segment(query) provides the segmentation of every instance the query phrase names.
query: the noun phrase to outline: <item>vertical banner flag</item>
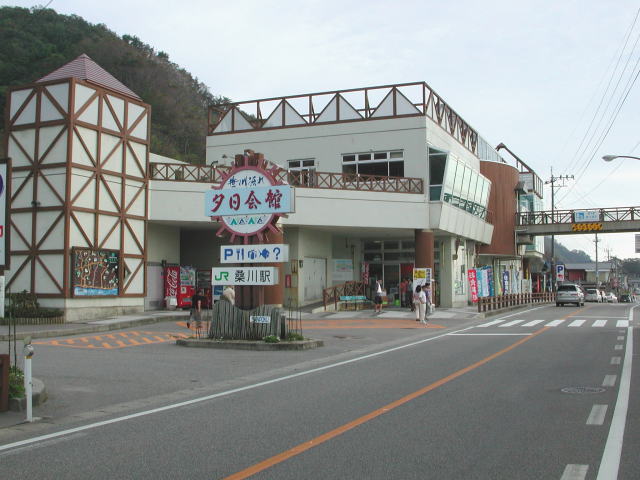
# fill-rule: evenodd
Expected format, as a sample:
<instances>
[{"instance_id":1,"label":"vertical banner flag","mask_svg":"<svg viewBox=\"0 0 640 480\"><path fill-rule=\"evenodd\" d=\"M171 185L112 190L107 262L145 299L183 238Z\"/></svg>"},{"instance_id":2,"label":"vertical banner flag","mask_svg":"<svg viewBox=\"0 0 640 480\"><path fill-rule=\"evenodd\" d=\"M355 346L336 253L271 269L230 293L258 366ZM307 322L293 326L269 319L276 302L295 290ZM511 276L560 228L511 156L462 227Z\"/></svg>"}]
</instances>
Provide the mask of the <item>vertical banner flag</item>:
<instances>
[{"instance_id":1,"label":"vertical banner flag","mask_svg":"<svg viewBox=\"0 0 640 480\"><path fill-rule=\"evenodd\" d=\"M471 298L473 303L478 303L478 285L476 271L475 269L468 269L468 279L470 287Z\"/></svg>"}]
</instances>

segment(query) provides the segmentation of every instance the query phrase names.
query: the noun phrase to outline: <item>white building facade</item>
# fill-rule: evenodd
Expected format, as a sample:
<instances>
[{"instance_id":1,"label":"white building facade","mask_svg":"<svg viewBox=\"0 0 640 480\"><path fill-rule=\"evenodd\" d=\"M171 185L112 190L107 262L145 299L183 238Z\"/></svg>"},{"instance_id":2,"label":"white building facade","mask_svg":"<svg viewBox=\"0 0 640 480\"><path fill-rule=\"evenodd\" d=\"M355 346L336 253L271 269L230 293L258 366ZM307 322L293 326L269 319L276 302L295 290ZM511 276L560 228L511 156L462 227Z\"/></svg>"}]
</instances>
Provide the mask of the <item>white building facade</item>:
<instances>
[{"instance_id":1,"label":"white building facade","mask_svg":"<svg viewBox=\"0 0 640 480\"><path fill-rule=\"evenodd\" d=\"M204 272L220 265L219 248L230 240L215 236L220 227L204 211L204 193L219 185L237 155L251 149L279 167L279 176L295 187L295 211L280 220L282 235L269 238L269 242L289 244L289 260L280 266L281 282L268 296L268 302L303 306L322 302L328 288L347 282L382 280L391 303L397 301L401 279L412 277L413 267L431 269L437 304L447 307L467 305L470 300L466 271L482 265L480 250L492 243L495 219L504 212L489 210L490 199L503 187L480 172L483 164L501 162L501 157L425 83L366 88L243 102L211 110L205 166L191 165L149 153L150 109L139 97L83 55L30 86L12 89L8 103L6 143L13 165L11 202L10 267L6 273L9 292L27 290L38 295L41 305L65 308L67 320L164 307L163 270L166 265L187 265ZM512 230L513 245L505 247L517 262L515 234ZM511 185L504 192L519 203Z\"/></svg>"}]
</instances>

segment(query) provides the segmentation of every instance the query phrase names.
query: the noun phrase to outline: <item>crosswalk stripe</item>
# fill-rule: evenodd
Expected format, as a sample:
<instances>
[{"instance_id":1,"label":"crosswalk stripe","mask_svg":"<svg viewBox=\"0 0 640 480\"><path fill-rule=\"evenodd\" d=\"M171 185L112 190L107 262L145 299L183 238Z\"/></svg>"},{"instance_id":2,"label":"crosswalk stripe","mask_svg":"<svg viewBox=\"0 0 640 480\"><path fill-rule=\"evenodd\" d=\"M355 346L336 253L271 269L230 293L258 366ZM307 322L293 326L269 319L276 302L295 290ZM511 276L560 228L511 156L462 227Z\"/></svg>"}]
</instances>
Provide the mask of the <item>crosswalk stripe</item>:
<instances>
[{"instance_id":1,"label":"crosswalk stripe","mask_svg":"<svg viewBox=\"0 0 640 480\"><path fill-rule=\"evenodd\" d=\"M551 327L555 327L561 324L566 320L562 319L556 319L558 320L554 320L546 324L545 326Z\"/></svg>"},{"instance_id":2,"label":"crosswalk stripe","mask_svg":"<svg viewBox=\"0 0 640 480\"><path fill-rule=\"evenodd\" d=\"M579 327L583 325L586 321L587 320L575 320L569 324L568 327Z\"/></svg>"},{"instance_id":3,"label":"crosswalk stripe","mask_svg":"<svg viewBox=\"0 0 640 480\"><path fill-rule=\"evenodd\" d=\"M532 321L531 321L522 325L523 327L527 327L534 326L538 324L543 322L545 320L534 320Z\"/></svg>"},{"instance_id":4,"label":"crosswalk stripe","mask_svg":"<svg viewBox=\"0 0 640 480\"><path fill-rule=\"evenodd\" d=\"M624 328L625 327L629 327L629 320L618 320L616 324L616 327Z\"/></svg>"},{"instance_id":5,"label":"crosswalk stripe","mask_svg":"<svg viewBox=\"0 0 640 480\"><path fill-rule=\"evenodd\" d=\"M602 385L604 387L614 387L617 379L617 375L605 375Z\"/></svg>"},{"instance_id":6,"label":"crosswalk stripe","mask_svg":"<svg viewBox=\"0 0 640 480\"><path fill-rule=\"evenodd\" d=\"M478 327L485 328L494 325L498 324L504 321L505 320L495 320L484 324L478 325Z\"/></svg>"},{"instance_id":7,"label":"crosswalk stripe","mask_svg":"<svg viewBox=\"0 0 640 480\"><path fill-rule=\"evenodd\" d=\"M607 320L596 320L593 324L592 326L595 327L604 327L606 324Z\"/></svg>"},{"instance_id":8,"label":"crosswalk stripe","mask_svg":"<svg viewBox=\"0 0 640 480\"><path fill-rule=\"evenodd\" d=\"M520 323L524 322L524 320L512 320L514 321L510 321L501 325L498 326L500 327L507 327L516 325Z\"/></svg>"}]
</instances>

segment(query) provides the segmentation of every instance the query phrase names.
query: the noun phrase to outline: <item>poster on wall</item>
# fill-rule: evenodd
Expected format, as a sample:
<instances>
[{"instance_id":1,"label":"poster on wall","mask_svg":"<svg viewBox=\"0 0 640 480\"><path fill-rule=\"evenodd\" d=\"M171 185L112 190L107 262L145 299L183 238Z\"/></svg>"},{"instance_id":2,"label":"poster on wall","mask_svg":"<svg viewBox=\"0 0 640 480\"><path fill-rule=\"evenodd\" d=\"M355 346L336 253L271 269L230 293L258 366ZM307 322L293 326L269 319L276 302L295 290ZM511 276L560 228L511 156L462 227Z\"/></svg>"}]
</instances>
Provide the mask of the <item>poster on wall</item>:
<instances>
[{"instance_id":1,"label":"poster on wall","mask_svg":"<svg viewBox=\"0 0 640 480\"><path fill-rule=\"evenodd\" d=\"M333 283L342 283L353 280L353 261L350 259L333 259L333 268L332 277Z\"/></svg>"},{"instance_id":2,"label":"poster on wall","mask_svg":"<svg viewBox=\"0 0 640 480\"><path fill-rule=\"evenodd\" d=\"M72 248L72 255L73 273L72 286L73 296L117 296L119 292L119 255L118 251L108 250L96 250L80 248Z\"/></svg>"}]
</instances>

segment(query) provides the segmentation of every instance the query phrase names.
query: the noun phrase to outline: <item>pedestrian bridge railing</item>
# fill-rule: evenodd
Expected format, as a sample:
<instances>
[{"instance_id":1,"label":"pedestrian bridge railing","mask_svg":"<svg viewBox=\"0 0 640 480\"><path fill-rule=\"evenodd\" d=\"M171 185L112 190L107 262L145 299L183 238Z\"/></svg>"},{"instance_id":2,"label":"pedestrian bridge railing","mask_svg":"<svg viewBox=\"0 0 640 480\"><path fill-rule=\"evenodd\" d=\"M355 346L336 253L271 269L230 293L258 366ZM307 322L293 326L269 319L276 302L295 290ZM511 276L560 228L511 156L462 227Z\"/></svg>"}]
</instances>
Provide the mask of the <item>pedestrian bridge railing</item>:
<instances>
[{"instance_id":1,"label":"pedestrian bridge railing","mask_svg":"<svg viewBox=\"0 0 640 480\"><path fill-rule=\"evenodd\" d=\"M521 226L536 225L569 224L581 222L586 222L581 218L577 218L576 212L582 217L587 216L590 222L607 222L636 221L640 220L640 207L637 206L633 207L620 207L589 209L575 210L535 211L531 212L518 213L516 217L516 223Z\"/></svg>"},{"instance_id":2,"label":"pedestrian bridge railing","mask_svg":"<svg viewBox=\"0 0 640 480\"><path fill-rule=\"evenodd\" d=\"M477 304L479 313L498 310L515 306L539 303L551 303L555 302L555 293L551 292L543 292L539 293L531 293L509 294L490 297L480 297Z\"/></svg>"}]
</instances>

